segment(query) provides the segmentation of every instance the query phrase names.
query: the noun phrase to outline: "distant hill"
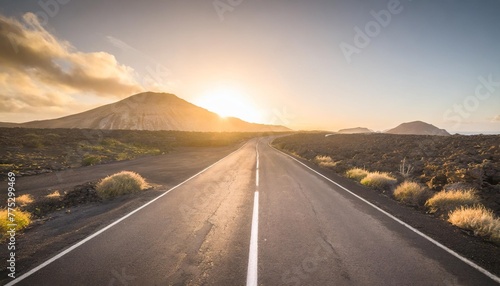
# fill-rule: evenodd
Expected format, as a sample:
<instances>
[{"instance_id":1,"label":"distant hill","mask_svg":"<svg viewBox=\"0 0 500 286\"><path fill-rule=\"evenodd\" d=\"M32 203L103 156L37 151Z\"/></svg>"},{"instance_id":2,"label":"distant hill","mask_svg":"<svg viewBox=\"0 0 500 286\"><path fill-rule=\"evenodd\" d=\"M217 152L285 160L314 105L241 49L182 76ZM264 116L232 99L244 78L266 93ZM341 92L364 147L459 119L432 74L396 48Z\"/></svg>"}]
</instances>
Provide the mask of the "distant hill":
<instances>
[{"instance_id":1,"label":"distant hill","mask_svg":"<svg viewBox=\"0 0 500 286\"><path fill-rule=\"evenodd\" d=\"M33 128L70 128L144 130L168 130L214 132L254 132L277 131L287 131L291 130L283 126L249 123L235 117L222 118L218 115L188 102L172 94L162 93L145 92L131 96L118 102L102 106L88 111L55 119L29 122L15 125L20 127Z\"/></svg>"},{"instance_id":2,"label":"distant hill","mask_svg":"<svg viewBox=\"0 0 500 286\"><path fill-rule=\"evenodd\" d=\"M373 131L367 128L361 127L355 127L357 128L352 128L342 129L338 131L338 133L345 134L358 134L373 133Z\"/></svg>"},{"instance_id":3,"label":"distant hill","mask_svg":"<svg viewBox=\"0 0 500 286\"><path fill-rule=\"evenodd\" d=\"M0 122L0 127L17 127L20 125L17 123L12 123L4 122Z\"/></svg>"},{"instance_id":4,"label":"distant hill","mask_svg":"<svg viewBox=\"0 0 500 286\"><path fill-rule=\"evenodd\" d=\"M433 125L420 121L415 121L413 122L403 123L396 127L385 132L389 134L398 134L429 135L435 135L446 136L451 135L447 131L443 129L439 129L439 128Z\"/></svg>"}]
</instances>

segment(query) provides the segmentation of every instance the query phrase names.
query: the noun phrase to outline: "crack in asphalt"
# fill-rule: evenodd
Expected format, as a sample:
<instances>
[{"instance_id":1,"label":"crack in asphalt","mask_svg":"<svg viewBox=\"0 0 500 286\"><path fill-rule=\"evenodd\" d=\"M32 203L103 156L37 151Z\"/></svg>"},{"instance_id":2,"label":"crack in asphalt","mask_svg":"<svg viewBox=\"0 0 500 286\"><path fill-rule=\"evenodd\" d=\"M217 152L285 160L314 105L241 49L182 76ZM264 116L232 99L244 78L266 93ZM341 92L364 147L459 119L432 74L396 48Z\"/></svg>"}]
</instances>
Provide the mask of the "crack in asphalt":
<instances>
[{"instance_id":1,"label":"crack in asphalt","mask_svg":"<svg viewBox=\"0 0 500 286\"><path fill-rule=\"evenodd\" d=\"M333 245L329 240L328 237L321 228L318 228L317 231L321 239L325 242L332 252L330 253L333 257L334 260L338 266L341 276L347 280L351 280L350 275L340 255ZM318 226L321 225L321 220L319 219L319 215L313 203L312 202L310 197L306 195L303 188L299 182L297 182L297 186L302 195L312 211L314 215L314 219L316 220Z\"/></svg>"},{"instance_id":2,"label":"crack in asphalt","mask_svg":"<svg viewBox=\"0 0 500 286\"><path fill-rule=\"evenodd\" d=\"M208 222L212 223L212 219L220 208L222 204L226 201L229 195L232 194L233 190L231 187L234 183L236 180L234 175L232 174L227 174L225 177L225 178L229 177L229 180L223 183L228 184L227 189L229 191L225 192L220 202L216 208L209 216L207 219Z\"/></svg>"},{"instance_id":3,"label":"crack in asphalt","mask_svg":"<svg viewBox=\"0 0 500 286\"><path fill-rule=\"evenodd\" d=\"M194 231L189 241L188 239L188 244L192 246L188 252L181 254L183 256L177 265L176 269L174 270L172 274L167 276L167 280L174 281L190 281L187 283L191 284L195 277L202 277L206 273L207 269L200 269L203 263L202 256L198 254L203 254L202 247L205 242L207 237L216 225L213 221L213 218L223 203L227 198L231 192L225 192L222 199L215 209L203 223L202 227ZM214 184L216 189L220 189L222 184L229 184L229 191L231 186L235 180L230 174L226 174L220 182L215 182ZM212 192L212 187L203 189L206 192ZM200 195L205 198L210 198L209 193L208 196Z\"/></svg>"},{"instance_id":4,"label":"crack in asphalt","mask_svg":"<svg viewBox=\"0 0 500 286\"><path fill-rule=\"evenodd\" d=\"M167 277L167 281L191 281L193 278L198 276L200 271L197 266L201 263L197 255L208 233L209 233L213 226L210 222L205 221L202 227L194 232L190 240L187 241L187 244L193 246L187 252L180 254L182 257L173 273Z\"/></svg>"},{"instance_id":5,"label":"crack in asphalt","mask_svg":"<svg viewBox=\"0 0 500 286\"><path fill-rule=\"evenodd\" d=\"M203 243L208 242L207 238L210 234L212 232L212 228L217 228L218 226L216 222L212 220L216 215L221 207L227 200L230 195L235 191L232 186L236 181L236 175L234 171L229 174L226 174L223 180L224 186L225 191L219 203L213 212L209 216L205 222L213 225L209 232L206 233L204 240L198 249L198 253L202 258L198 263L197 267L201 275L197 276L200 278L192 285L206 284L205 280L208 276L207 274L209 270L213 267L213 262L208 254L211 249L207 247L203 250ZM220 182L218 185L221 186Z\"/></svg>"}]
</instances>

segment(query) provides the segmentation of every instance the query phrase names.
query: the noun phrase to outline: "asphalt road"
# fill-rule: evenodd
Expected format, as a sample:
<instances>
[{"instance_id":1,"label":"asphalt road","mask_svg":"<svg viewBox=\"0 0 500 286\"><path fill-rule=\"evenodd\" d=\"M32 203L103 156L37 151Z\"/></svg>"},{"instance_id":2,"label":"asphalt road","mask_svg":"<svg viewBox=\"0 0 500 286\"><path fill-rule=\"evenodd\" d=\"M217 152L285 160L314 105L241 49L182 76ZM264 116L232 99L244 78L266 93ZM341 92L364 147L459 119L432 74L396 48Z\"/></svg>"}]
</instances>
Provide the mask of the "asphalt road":
<instances>
[{"instance_id":1,"label":"asphalt road","mask_svg":"<svg viewBox=\"0 0 500 286\"><path fill-rule=\"evenodd\" d=\"M256 146L258 140L253 140L208 169L90 239L24 278L16 285L242 285L255 282L260 285L498 285L493 280L403 225L285 155L269 147L265 138Z\"/></svg>"}]
</instances>

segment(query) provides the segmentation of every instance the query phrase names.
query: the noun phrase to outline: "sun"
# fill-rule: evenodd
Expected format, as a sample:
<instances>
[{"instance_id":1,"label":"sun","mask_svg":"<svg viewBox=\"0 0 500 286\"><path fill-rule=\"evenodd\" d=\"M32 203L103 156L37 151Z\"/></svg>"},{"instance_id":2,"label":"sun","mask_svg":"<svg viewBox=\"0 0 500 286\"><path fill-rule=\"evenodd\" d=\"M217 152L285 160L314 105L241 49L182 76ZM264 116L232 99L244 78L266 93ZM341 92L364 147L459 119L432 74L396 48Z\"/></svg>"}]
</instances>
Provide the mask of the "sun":
<instances>
[{"instance_id":1,"label":"sun","mask_svg":"<svg viewBox=\"0 0 500 286\"><path fill-rule=\"evenodd\" d=\"M195 104L216 113L222 117L236 117L249 122L261 122L261 114L258 109L252 101L240 91L235 88L223 87L222 88L218 88L206 92L194 101Z\"/></svg>"}]
</instances>

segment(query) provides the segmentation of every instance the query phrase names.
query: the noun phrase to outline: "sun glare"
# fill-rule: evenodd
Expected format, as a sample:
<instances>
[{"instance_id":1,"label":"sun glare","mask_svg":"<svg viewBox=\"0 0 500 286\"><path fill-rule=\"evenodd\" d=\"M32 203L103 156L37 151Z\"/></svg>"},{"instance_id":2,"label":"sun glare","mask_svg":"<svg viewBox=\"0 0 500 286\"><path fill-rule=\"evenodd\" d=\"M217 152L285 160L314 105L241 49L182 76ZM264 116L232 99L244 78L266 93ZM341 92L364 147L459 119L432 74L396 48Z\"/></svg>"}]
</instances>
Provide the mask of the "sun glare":
<instances>
[{"instance_id":1,"label":"sun glare","mask_svg":"<svg viewBox=\"0 0 500 286\"><path fill-rule=\"evenodd\" d=\"M250 100L239 91L235 89L227 88L220 88L207 92L195 100L195 104L216 113L222 117L236 117L249 122L261 122L261 115L258 109L251 100Z\"/></svg>"}]
</instances>

